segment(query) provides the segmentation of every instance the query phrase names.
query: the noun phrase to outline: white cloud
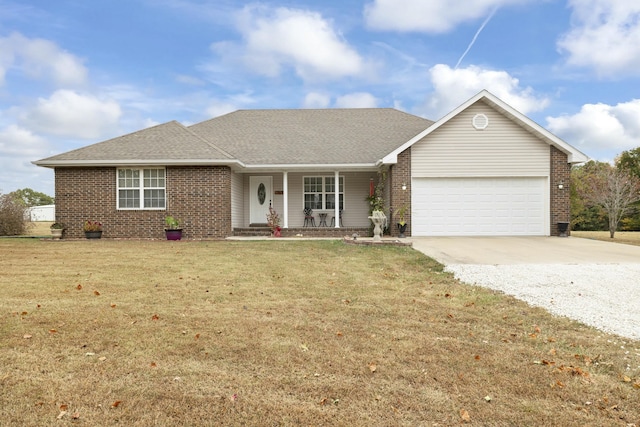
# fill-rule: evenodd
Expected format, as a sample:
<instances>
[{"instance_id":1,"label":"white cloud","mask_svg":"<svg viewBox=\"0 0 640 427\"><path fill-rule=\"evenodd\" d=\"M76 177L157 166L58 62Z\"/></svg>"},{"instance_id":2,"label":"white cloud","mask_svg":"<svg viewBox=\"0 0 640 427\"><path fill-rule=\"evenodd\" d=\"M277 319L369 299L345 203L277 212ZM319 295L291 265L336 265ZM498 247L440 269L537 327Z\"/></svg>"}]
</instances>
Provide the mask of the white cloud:
<instances>
[{"instance_id":1,"label":"white cloud","mask_svg":"<svg viewBox=\"0 0 640 427\"><path fill-rule=\"evenodd\" d=\"M377 108L377 100L372 94L366 93L360 92L362 93L354 93L345 95L337 98L336 103L335 102L337 108Z\"/></svg>"},{"instance_id":2,"label":"white cloud","mask_svg":"<svg viewBox=\"0 0 640 427\"><path fill-rule=\"evenodd\" d=\"M46 154L47 144L45 139L37 135L33 134L30 130L22 128L14 124L0 130L0 158L11 157L34 157Z\"/></svg>"},{"instance_id":3,"label":"white cloud","mask_svg":"<svg viewBox=\"0 0 640 427\"><path fill-rule=\"evenodd\" d=\"M365 6L364 14L367 25L371 28L379 30L412 31L434 33L445 33L461 23L478 19L487 15L493 10L502 6L526 3L531 0L468 0L462 1L440 0L405 0L400 3L396 0L374 0L373 2Z\"/></svg>"},{"instance_id":4,"label":"white cloud","mask_svg":"<svg viewBox=\"0 0 640 427\"><path fill-rule=\"evenodd\" d=\"M549 104L549 100L544 97L536 96L532 88L528 87L522 88L518 79L510 75L505 71L488 70L475 66L470 66L466 68L453 69L443 64L438 64L430 69L430 77L434 92L429 98L426 115L432 119L436 119L449 112L479 92L485 89L492 93L515 109L524 114L542 110Z\"/></svg>"},{"instance_id":5,"label":"white cloud","mask_svg":"<svg viewBox=\"0 0 640 427\"><path fill-rule=\"evenodd\" d=\"M102 100L92 95L81 94L70 90L58 90L48 99L39 98L38 102L34 109L23 115L22 120L29 128L42 133L73 138L95 139L112 132L113 128L118 125L118 121L122 113L119 104L112 100Z\"/></svg>"},{"instance_id":6,"label":"white cloud","mask_svg":"<svg viewBox=\"0 0 640 427\"><path fill-rule=\"evenodd\" d=\"M569 3L573 10L572 18L573 26L571 30L559 39L557 45L560 52L568 54L567 63L572 66L591 67L600 75L640 74L640 4L636 1L588 0L570 0Z\"/></svg>"},{"instance_id":7,"label":"white cloud","mask_svg":"<svg viewBox=\"0 0 640 427\"><path fill-rule=\"evenodd\" d=\"M4 78L8 70L12 68L18 68L32 78L37 79L51 78L58 86L76 86L84 84L87 79L87 70L80 59L58 47L55 43L42 39L30 39L18 33L13 33L7 37L0 38L0 84L4 83Z\"/></svg>"},{"instance_id":8,"label":"white cloud","mask_svg":"<svg viewBox=\"0 0 640 427\"><path fill-rule=\"evenodd\" d=\"M303 104L303 108L307 108L310 109L314 108L318 109L327 108L329 107L331 101L331 97L326 94L315 92L309 92L305 97Z\"/></svg>"},{"instance_id":9,"label":"white cloud","mask_svg":"<svg viewBox=\"0 0 640 427\"><path fill-rule=\"evenodd\" d=\"M235 111L239 109L235 104L224 102L215 102L206 109L206 113L208 117L212 118L224 115Z\"/></svg>"},{"instance_id":10,"label":"white cloud","mask_svg":"<svg viewBox=\"0 0 640 427\"><path fill-rule=\"evenodd\" d=\"M333 28L332 23L324 18L318 13L294 9L284 8L271 9L259 6L246 6L239 15L238 28L242 35L243 41L241 46L231 42L222 42L213 44L212 49L229 61L234 62L240 61L254 73L272 77L280 75L284 68L290 67L295 70L296 74L305 80L318 80L333 79L357 75L363 71L363 60L356 51L345 42L337 30Z\"/></svg>"},{"instance_id":11,"label":"white cloud","mask_svg":"<svg viewBox=\"0 0 640 427\"><path fill-rule=\"evenodd\" d=\"M587 154L597 157L599 153L610 153L614 151L618 153L640 146L640 103L640 99L635 99L631 101L613 106L605 104L585 104L576 115L565 115L558 117L546 117L547 128L552 132L583 151Z\"/></svg>"}]
</instances>

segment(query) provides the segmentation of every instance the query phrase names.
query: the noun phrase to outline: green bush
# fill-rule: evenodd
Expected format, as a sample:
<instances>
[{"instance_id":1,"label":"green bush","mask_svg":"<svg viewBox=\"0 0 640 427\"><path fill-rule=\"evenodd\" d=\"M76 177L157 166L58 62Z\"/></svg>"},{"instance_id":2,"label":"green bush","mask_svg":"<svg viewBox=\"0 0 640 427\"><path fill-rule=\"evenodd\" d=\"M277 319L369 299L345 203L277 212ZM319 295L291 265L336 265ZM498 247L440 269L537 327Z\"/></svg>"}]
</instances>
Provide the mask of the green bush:
<instances>
[{"instance_id":1,"label":"green bush","mask_svg":"<svg viewBox=\"0 0 640 427\"><path fill-rule=\"evenodd\" d=\"M0 194L0 236L8 236L21 235L25 233L26 227L24 218L25 214L25 205L10 195L4 195Z\"/></svg>"}]
</instances>

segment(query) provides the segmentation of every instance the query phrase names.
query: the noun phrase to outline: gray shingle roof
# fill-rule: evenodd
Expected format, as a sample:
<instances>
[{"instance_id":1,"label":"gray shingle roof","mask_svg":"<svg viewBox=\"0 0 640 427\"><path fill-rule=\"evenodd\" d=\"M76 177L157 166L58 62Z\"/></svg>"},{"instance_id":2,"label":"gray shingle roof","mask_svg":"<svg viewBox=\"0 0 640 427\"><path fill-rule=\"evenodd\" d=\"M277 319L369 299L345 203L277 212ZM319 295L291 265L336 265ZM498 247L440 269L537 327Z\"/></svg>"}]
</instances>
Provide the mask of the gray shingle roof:
<instances>
[{"instance_id":1,"label":"gray shingle roof","mask_svg":"<svg viewBox=\"0 0 640 427\"><path fill-rule=\"evenodd\" d=\"M247 165L322 165L373 164L398 147L428 127L434 122L393 109L326 109L322 110L242 110L186 127L175 121L170 122L33 162L42 166L96 164L139 163L184 163L232 163L238 160Z\"/></svg>"},{"instance_id":2,"label":"gray shingle roof","mask_svg":"<svg viewBox=\"0 0 640 427\"><path fill-rule=\"evenodd\" d=\"M284 164L372 164L430 126L434 122L393 109L303 109L301 110L242 110L189 126L196 132L245 163L255 165Z\"/></svg>"}]
</instances>

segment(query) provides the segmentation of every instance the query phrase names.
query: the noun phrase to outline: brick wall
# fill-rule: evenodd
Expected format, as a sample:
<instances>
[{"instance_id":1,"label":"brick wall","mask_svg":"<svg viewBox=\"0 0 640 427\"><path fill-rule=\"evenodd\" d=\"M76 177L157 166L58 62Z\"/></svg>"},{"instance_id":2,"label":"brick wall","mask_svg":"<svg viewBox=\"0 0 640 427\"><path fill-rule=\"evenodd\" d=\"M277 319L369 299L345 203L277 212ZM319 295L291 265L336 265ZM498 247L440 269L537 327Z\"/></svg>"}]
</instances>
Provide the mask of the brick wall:
<instances>
[{"instance_id":1,"label":"brick wall","mask_svg":"<svg viewBox=\"0 0 640 427\"><path fill-rule=\"evenodd\" d=\"M568 162L567 155L559 150L555 147L551 145L550 166L550 221L551 235L555 236L559 235L557 222L570 222L570 176L571 166ZM562 182L563 188L559 190L558 186Z\"/></svg>"},{"instance_id":2,"label":"brick wall","mask_svg":"<svg viewBox=\"0 0 640 427\"><path fill-rule=\"evenodd\" d=\"M388 186L390 190L390 205L391 215L389 227L391 236L398 236L399 232L396 225L399 220L397 213L398 209L406 204L407 208L405 215L405 220L408 225L405 235L411 237L411 148L408 149L399 154L397 163L391 166L388 177ZM402 190L403 183L406 184L406 190Z\"/></svg>"},{"instance_id":3,"label":"brick wall","mask_svg":"<svg viewBox=\"0 0 640 427\"><path fill-rule=\"evenodd\" d=\"M166 190L167 206L166 210L116 210L116 168L101 167L91 168L55 168L56 221L62 223L65 227L63 238L84 238L82 227L85 220L93 220L103 222L103 238L164 238L164 219L166 215L172 215L181 221L184 231L183 237L195 239L204 238L222 238L231 235L231 193L230 186L231 172L228 167L202 166L192 167L166 167Z\"/></svg>"}]
</instances>

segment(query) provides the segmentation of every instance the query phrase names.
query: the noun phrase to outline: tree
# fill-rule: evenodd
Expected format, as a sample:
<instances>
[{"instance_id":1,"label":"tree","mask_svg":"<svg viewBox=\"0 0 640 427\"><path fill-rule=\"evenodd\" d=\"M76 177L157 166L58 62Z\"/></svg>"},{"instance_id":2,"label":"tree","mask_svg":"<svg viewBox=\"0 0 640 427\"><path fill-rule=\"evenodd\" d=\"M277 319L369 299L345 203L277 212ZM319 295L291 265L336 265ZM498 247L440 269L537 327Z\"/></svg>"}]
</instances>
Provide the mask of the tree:
<instances>
[{"instance_id":1,"label":"tree","mask_svg":"<svg viewBox=\"0 0 640 427\"><path fill-rule=\"evenodd\" d=\"M616 166L621 169L625 170L637 177L640 178L640 147L634 149L622 152L616 159ZM621 220L621 230L640 230L640 201L632 204L629 214Z\"/></svg>"},{"instance_id":2,"label":"tree","mask_svg":"<svg viewBox=\"0 0 640 427\"><path fill-rule=\"evenodd\" d=\"M47 195L43 193L35 191L29 188L17 190L8 194L20 201L26 207L38 206L54 204L54 198Z\"/></svg>"},{"instance_id":3,"label":"tree","mask_svg":"<svg viewBox=\"0 0 640 427\"><path fill-rule=\"evenodd\" d=\"M640 147L634 149L622 152L616 159L616 166L621 169L625 170L639 178L640 178Z\"/></svg>"},{"instance_id":4,"label":"tree","mask_svg":"<svg viewBox=\"0 0 640 427\"><path fill-rule=\"evenodd\" d=\"M629 209L631 204L640 200L640 178L633 175L626 170L612 166L607 163L590 161L585 166L591 173L585 174L585 178L580 189L585 200L593 205L599 205L604 209L608 217L608 225L611 239L613 238L622 217L626 214Z\"/></svg>"},{"instance_id":5,"label":"tree","mask_svg":"<svg viewBox=\"0 0 640 427\"><path fill-rule=\"evenodd\" d=\"M2 236L19 235L24 234L26 228L24 219L25 211L25 206L10 194L2 195L0 192L0 235Z\"/></svg>"}]
</instances>

